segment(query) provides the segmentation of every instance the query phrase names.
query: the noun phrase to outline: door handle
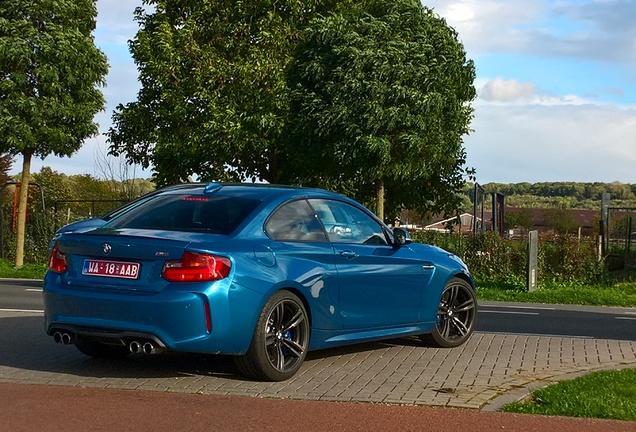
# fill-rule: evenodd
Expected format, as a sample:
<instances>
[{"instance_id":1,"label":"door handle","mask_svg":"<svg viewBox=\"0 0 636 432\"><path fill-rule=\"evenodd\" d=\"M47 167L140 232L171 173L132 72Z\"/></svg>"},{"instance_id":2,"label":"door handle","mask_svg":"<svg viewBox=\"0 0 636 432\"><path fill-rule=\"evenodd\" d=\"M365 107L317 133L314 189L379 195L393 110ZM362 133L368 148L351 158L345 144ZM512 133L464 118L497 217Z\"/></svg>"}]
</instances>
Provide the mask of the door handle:
<instances>
[{"instance_id":1,"label":"door handle","mask_svg":"<svg viewBox=\"0 0 636 432\"><path fill-rule=\"evenodd\" d=\"M341 256L342 256L346 258L351 259L355 258L359 256L358 254L352 251L346 250L348 251L344 251L340 252Z\"/></svg>"},{"instance_id":2,"label":"door handle","mask_svg":"<svg viewBox=\"0 0 636 432\"><path fill-rule=\"evenodd\" d=\"M435 268L434 264L430 262L425 262L424 264L423 262L422 268L425 270L434 270Z\"/></svg>"}]
</instances>

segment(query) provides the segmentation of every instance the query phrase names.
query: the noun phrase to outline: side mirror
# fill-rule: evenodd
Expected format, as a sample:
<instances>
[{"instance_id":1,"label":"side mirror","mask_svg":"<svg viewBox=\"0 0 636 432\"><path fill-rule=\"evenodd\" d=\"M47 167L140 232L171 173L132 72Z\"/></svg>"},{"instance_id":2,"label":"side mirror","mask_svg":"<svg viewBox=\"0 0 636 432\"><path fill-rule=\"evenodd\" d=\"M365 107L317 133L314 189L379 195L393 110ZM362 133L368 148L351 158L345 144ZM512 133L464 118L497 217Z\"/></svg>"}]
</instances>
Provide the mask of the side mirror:
<instances>
[{"instance_id":1,"label":"side mirror","mask_svg":"<svg viewBox=\"0 0 636 432\"><path fill-rule=\"evenodd\" d=\"M412 240L409 233L406 229L398 227L397 227L393 229L394 245L399 246L410 244Z\"/></svg>"}]
</instances>

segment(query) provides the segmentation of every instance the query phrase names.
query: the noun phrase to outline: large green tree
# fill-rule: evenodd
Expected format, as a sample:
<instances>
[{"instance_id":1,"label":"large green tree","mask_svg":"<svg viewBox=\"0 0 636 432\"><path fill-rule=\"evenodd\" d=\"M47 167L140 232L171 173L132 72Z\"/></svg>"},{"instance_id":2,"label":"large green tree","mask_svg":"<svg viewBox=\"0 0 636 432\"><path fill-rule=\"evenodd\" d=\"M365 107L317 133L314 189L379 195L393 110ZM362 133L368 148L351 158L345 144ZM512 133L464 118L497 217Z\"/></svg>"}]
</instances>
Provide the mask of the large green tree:
<instances>
[{"instance_id":1,"label":"large green tree","mask_svg":"<svg viewBox=\"0 0 636 432\"><path fill-rule=\"evenodd\" d=\"M418 0L362 0L340 14L318 18L311 22L305 40L299 47L289 74L291 97L289 147L297 157L295 162L298 178L305 184L327 185L353 192L357 198L369 204L375 202L377 213L383 217L385 201L388 217L394 217L402 207L425 211L453 213L461 204L465 157L462 136L468 133L472 114L470 103L476 95L473 85L475 74L473 62L468 59L455 31Z\"/></svg>"},{"instance_id":2,"label":"large green tree","mask_svg":"<svg viewBox=\"0 0 636 432\"><path fill-rule=\"evenodd\" d=\"M285 73L294 51L310 18L329 11L349 0L282 0L274 2L266 0L145 0L149 11L139 8L134 12L141 29L130 43L130 49L137 65L142 86L135 101L118 107L113 116L113 126L109 132L110 152L114 155L125 155L130 162L154 168L157 185L181 181L194 174L201 179L245 180L258 178L272 182L280 181L280 168L286 155L281 146L281 136L288 111L288 102Z\"/></svg>"},{"instance_id":3,"label":"large green tree","mask_svg":"<svg viewBox=\"0 0 636 432\"><path fill-rule=\"evenodd\" d=\"M93 32L95 28L97 11L94 0L13 0L0 2L0 151L22 156L22 168L17 227L16 267L21 267L23 263L24 247L24 233L31 162L33 156L43 158L49 155L70 156L80 148L84 140L98 132L97 126L93 121L95 114L104 108L104 98L98 86L104 85L108 67L106 56L94 45Z\"/></svg>"}]
</instances>

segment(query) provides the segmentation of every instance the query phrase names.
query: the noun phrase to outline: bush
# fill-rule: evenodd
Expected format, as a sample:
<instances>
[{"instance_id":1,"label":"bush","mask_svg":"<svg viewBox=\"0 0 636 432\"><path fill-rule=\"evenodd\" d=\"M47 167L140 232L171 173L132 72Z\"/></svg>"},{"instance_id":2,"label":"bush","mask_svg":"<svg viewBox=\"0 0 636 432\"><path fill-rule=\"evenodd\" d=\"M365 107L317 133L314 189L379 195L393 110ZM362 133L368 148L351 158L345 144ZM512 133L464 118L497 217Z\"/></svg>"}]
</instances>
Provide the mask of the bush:
<instances>
[{"instance_id":1,"label":"bush","mask_svg":"<svg viewBox=\"0 0 636 432\"><path fill-rule=\"evenodd\" d=\"M53 213L47 211L47 213L38 212L28 213L27 222L25 229L24 260L25 263L46 263L48 256L48 245L55 231L55 223ZM15 260L16 245L16 234L13 230L11 219L4 217L2 227L2 257L11 260ZM4 215L8 214L5 210Z\"/></svg>"},{"instance_id":2,"label":"bush","mask_svg":"<svg viewBox=\"0 0 636 432\"><path fill-rule=\"evenodd\" d=\"M587 239L580 240L576 237L566 235L544 238L540 243L538 260L539 264L540 275L557 281L572 282L591 285L601 283L606 277L606 268L604 262L598 259L595 241Z\"/></svg>"},{"instance_id":3,"label":"bush","mask_svg":"<svg viewBox=\"0 0 636 432\"><path fill-rule=\"evenodd\" d=\"M424 231L413 233L413 241L433 244L443 248L461 257L468 266L475 279L481 282L494 282L525 289L527 258L527 241L503 238L491 231L474 234L445 233ZM575 236L561 235L547 236L541 235L538 244L538 286L551 285L565 283L569 285L593 285L606 281L607 271L603 260L598 260L595 241L588 239L579 239Z\"/></svg>"}]
</instances>

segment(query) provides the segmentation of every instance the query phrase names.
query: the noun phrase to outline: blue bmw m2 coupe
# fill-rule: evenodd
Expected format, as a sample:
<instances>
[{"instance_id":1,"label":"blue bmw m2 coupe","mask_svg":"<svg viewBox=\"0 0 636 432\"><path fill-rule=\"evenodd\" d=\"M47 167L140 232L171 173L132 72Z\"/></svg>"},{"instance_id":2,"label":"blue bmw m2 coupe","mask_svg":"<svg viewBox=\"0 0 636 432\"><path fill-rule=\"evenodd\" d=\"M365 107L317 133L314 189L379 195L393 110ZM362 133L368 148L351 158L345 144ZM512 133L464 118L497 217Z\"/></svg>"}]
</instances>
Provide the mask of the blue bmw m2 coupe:
<instances>
[{"instance_id":1,"label":"blue bmw m2 coupe","mask_svg":"<svg viewBox=\"0 0 636 432\"><path fill-rule=\"evenodd\" d=\"M59 232L51 245L49 268L44 280L45 328L57 343L74 344L80 352L93 357L110 358L175 351L234 355L239 372L257 380L281 381L290 378L299 370L308 351L343 345L404 336L419 336L424 343L439 347L457 347L466 341L474 330L477 308L473 281L465 264L455 255L431 245L413 243L406 229L391 229L359 203L344 196L319 189L265 185L198 183L165 188L140 198L101 221L93 219L87 226Z\"/></svg>"}]
</instances>

